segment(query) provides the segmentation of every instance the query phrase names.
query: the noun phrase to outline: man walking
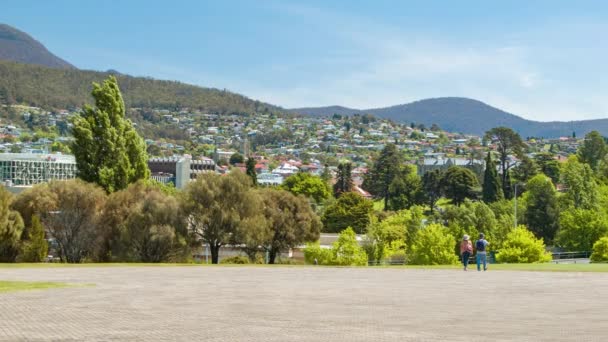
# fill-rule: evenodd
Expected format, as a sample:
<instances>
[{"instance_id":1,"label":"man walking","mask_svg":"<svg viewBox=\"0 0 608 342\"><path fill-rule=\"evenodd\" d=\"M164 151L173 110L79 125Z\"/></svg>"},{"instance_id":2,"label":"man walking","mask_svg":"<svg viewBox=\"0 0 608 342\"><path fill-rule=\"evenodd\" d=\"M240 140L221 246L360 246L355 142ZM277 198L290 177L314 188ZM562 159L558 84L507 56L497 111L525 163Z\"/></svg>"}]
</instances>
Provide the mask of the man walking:
<instances>
[{"instance_id":1,"label":"man walking","mask_svg":"<svg viewBox=\"0 0 608 342\"><path fill-rule=\"evenodd\" d=\"M486 239L485 241L485 236L483 233L479 233L479 238L476 242L475 246L476 250L476 258L477 270L481 272L481 263L483 263L483 270L486 271L487 269L487 254L486 249L489 244L489 243Z\"/></svg>"}]
</instances>

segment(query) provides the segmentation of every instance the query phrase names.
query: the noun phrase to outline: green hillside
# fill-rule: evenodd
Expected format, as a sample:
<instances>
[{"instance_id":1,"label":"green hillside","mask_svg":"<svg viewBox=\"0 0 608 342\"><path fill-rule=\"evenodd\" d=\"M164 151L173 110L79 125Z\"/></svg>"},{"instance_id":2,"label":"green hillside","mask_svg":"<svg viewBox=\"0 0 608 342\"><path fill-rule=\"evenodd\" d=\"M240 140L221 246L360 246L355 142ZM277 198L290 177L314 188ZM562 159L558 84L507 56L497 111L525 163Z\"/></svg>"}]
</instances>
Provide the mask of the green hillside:
<instances>
[{"instance_id":1,"label":"green hillside","mask_svg":"<svg viewBox=\"0 0 608 342\"><path fill-rule=\"evenodd\" d=\"M25 104L50 109L67 109L80 107L86 103L93 103L90 94L92 82L99 82L108 77L110 73L72 69L57 69L34 65L24 64L7 61L0 61L0 104ZM281 108L257 101L229 91L195 86L173 81L166 81L116 74L127 106L132 107L161 108L168 109L185 108L198 109L211 113L223 114L242 113L256 113L283 112Z\"/></svg>"}]
</instances>

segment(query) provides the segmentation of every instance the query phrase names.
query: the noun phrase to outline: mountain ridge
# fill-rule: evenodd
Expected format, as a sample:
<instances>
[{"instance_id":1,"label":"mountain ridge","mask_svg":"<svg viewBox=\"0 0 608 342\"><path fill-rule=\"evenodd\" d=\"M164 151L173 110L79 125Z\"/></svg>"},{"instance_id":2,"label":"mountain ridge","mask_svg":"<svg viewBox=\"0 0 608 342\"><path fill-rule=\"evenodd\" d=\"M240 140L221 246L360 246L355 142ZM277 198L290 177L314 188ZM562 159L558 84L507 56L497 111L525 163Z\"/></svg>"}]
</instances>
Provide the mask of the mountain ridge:
<instances>
[{"instance_id":1,"label":"mountain ridge","mask_svg":"<svg viewBox=\"0 0 608 342\"><path fill-rule=\"evenodd\" d=\"M4 60L24 63L40 65L52 68L67 69L77 69L73 65L51 53L44 45L26 33L6 24L0 23L0 60Z\"/></svg>"},{"instance_id":2,"label":"mountain ridge","mask_svg":"<svg viewBox=\"0 0 608 342\"><path fill-rule=\"evenodd\" d=\"M480 135L493 127L502 126L510 127L525 137L552 137L569 136L574 132L580 136L593 130L597 130L604 135L608 135L608 119L604 119L542 122L526 119L474 99L459 97L440 97L420 100L403 104L379 108L366 109L362 110L340 106L314 107L288 109L292 112L305 115L321 116L334 114L331 109L336 108L340 110L337 114L345 115L362 114L371 114L383 118L405 123L413 122L428 126L435 124L448 131Z\"/></svg>"}]
</instances>

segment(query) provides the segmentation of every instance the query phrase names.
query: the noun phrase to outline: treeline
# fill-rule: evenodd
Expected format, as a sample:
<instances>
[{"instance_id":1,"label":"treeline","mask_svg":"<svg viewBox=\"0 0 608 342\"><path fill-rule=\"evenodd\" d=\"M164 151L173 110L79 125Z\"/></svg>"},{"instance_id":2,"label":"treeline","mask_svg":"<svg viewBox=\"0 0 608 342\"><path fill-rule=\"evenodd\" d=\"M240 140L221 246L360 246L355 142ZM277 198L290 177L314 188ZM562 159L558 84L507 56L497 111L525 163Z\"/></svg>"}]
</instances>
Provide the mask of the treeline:
<instances>
[{"instance_id":1,"label":"treeline","mask_svg":"<svg viewBox=\"0 0 608 342\"><path fill-rule=\"evenodd\" d=\"M100 82L111 74L106 72L87 71L72 69L56 69L33 65L4 61L0 61L0 104L25 104L50 109L65 109L80 108L86 103L91 102L90 89L93 82ZM280 108L264 103L224 90L199 87L174 81L166 81L149 78L115 74L120 84L127 107L137 107L170 109L187 108L198 109L210 113L224 114L263 113L276 113L283 112Z\"/></svg>"},{"instance_id":2,"label":"treeline","mask_svg":"<svg viewBox=\"0 0 608 342\"><path fill-rule=\"evenodd\" d=\"M240 246L253 263L261 254L268 253L268 263L275 263L280 252L304 243L318 240L321 224L306 198L278 189L257 189L252 186L251 178L237 170L226 176L208 173L202 175L182 192L145 180L130 185L125 189L108 194L99 186L79 180L59 181L37 185L15 197L2 188L0 194L0 262L43 262L48 254L45 233L52 242L50 246L62 262L191 262L193 253L200 250L201 246L208 244L213 264L218 262L220 248L227 245Z\"/></svg>"}]
</instances>

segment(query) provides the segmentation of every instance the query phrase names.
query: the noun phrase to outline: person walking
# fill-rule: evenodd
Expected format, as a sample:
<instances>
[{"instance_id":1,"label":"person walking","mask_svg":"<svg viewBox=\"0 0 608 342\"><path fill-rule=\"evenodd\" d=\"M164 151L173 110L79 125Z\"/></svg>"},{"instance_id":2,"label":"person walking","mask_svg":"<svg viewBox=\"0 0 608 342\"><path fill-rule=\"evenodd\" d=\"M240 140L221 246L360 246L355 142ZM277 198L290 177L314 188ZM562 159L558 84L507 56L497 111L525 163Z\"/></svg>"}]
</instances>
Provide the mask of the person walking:
<instances>
[{"instance_id":1,"label":"person walking","mask_svg":"<svg viewBox=\"0 0 608 342\"><path fill-rule=\"evenodd\" d=\"M486 271L487 269L487 252L486 250L489 243L486 239L485 241L485 236L483 233L479 233L479 238L476 242L475 246L476 252L476 258L477 270L481 272L481 263L483 263L483 270Z\"/></svg>"},{"instance_id":2,"label":"person walking","mask_svg":"<svg viewBox=\"0 0 608 342\"><path fill-rule=\"evenodd\" d=\"M472 255L473 249L472 243L470 240L469 236L465 234L463 237L463 239L460 244L460 252L464 269L464 271L467 271L468 266L470 257Z\"/></svg>"}]
</instances>

